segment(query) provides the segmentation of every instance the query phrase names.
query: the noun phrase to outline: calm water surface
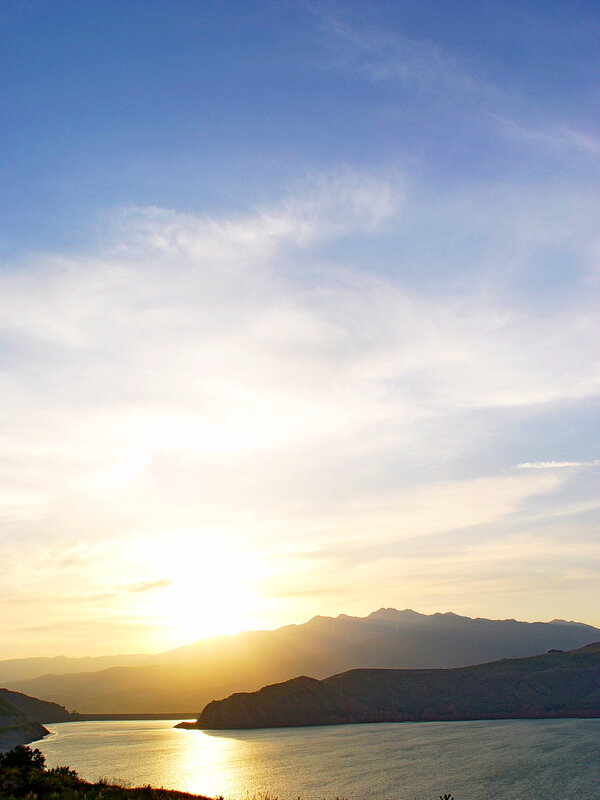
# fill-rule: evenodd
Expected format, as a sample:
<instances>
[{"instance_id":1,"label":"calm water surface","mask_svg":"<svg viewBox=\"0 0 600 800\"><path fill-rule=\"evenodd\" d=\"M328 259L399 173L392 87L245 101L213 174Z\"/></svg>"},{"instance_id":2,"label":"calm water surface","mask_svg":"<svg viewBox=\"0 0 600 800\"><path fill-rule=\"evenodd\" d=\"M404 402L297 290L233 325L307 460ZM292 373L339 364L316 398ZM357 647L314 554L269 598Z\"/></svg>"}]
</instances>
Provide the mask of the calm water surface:
<instances>
[{"instance_id":1,"label":"calm water surface","mask_svg":"<svg viewBox=\"0 0 600 800\"><path fill-rule=\"evenodd\" d=\"M45 754L49 766L68 764L89 781L102 777L131 785L152 785L238 800L267 795L272 799L320 800L339 797L354 800L434 800L447 791L460 800L600 800L600 720L524 720L356 725L223 732L174 729L174 721L112 721L51 724L52 736L36 743Z\"/></svg>"}]
</instances>

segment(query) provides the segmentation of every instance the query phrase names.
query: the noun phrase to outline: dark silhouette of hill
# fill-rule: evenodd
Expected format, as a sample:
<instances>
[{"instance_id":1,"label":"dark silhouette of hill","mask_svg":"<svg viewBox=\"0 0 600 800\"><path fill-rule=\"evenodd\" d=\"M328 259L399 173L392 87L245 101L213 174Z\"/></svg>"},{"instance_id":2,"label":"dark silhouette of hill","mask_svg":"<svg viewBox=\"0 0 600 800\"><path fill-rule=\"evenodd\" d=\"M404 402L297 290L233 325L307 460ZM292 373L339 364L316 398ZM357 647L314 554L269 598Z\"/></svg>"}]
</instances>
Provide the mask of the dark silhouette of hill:
<instances>
[{"instance_id":1,"label":"dark silhouette of hill","mask_svg":"<svg viewBox=\"0 0 600 800\"><path fill-rule=\"evenodd\" d=\"M460 667L499 659L524 657L551 649L569 650L600 638L600 629L578 623L556 621L531 623L508 620L473 619L450 613L425 615L409 610L381 609L364 618L341 615L335 618L318 616L301 625L289 625L273 631L254 631L202 640L194 644L151 657L151 663L113 666L107 669L67 674L46 674L27 680L6 682L11 688L58 702L82 713L107 713L180 712L185 715L196 713L210 700L238 691L253 691L267 683L280 682L301 674L309 674L319 678L357 668L401 668L408 669Z\"/></svg>"},{"instance_id":2,"label":"dark silhouette of hill","mask_svg":"<svg viewBox=\"0 0 600 800\"><path fill-rule=\"evenodd\" d=\"M207 705L195 724L184 723L180 726L208 729L232 729L357 723L513 718L600 717L600 642L571 652L554 652L522 659L506 659L476 666L439 670L355 669L320 681L304 676L266 687L254 693L238 693Z\"/></svg>"},{"instance_id":3,"label":"dark silhouette of hill","mask_svg":"<svg viewBox=\"0 0 600 800\"><path fill-rule=\"evenodd\" d=\"M41 723L47 723L65 721L73 719L66 709L59 705L5 689L0 689L0 751L41 738L48 733Z\"/></svg>"},{"instance_id":4,"label":"dark silhouette of hill","mask_svg":"<svg viewBox=\"0 0 600 800\"><path fill-rule=\"evenodd\" d=\"M131 655L121 654L119 655L77 658L61 656L12 659L0 661L0 683L6 684L12 681L19 681L32 679L49 674L67 674L101 670L116 666L142 665L152 663L156 656L145 654L137 654Z\"/></svg>"}]
</instances>

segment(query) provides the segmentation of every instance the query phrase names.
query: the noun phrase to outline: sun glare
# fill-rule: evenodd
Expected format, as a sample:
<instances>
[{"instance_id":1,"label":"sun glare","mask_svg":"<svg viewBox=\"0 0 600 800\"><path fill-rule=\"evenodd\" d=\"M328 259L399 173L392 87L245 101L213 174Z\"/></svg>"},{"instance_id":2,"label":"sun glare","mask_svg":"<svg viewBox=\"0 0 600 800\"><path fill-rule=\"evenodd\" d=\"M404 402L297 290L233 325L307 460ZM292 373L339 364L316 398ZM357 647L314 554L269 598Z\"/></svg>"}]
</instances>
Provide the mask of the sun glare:
<instances>
[{"instance_id":1,"label":"sun glare","mask_svg":"<svg viewBox=\"0 0 600 800\"><path fill-rule=\"evenodd\" d=\"M207 535L187 534L167 540L154 541L145 548L144 560L149 561L153 571L164 581L164 586L150 598L146 611L154 624L167 630L174 644L184 644L208 636L232 633L252 627L258 600L255 584L264 570L254 556L233 546L216 545Z\"/></svg>"}]
</instances>

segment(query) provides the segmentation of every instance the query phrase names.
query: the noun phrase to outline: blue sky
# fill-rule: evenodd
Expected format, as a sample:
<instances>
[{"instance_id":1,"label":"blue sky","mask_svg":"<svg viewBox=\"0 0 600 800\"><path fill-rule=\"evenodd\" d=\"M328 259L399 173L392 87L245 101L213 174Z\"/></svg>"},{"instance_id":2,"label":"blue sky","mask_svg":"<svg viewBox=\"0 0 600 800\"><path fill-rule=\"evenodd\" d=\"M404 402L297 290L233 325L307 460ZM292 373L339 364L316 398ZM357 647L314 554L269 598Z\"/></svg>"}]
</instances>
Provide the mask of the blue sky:
<instances>
[{"instance_id":1,"label":"blue sky","mask_svg":"<svg viewBox=\"0 0 600 800\"><path fill-rule=\"evenodd\" d=\"M366 613L382 605L526 619L577 618L600 625L593 603L598 577L599 238L598 9L593 2L311 2L299 0L61 2L0 2L1 69L0 364L2 388L0 513L5 558L2 602L6 655L156 650L207 634L300 621L315 613ZM217 615L210 601L226 573L235 587ZM193 583L204 569L205 598ZM47 625L30 625L43 609Z\"/></svg>"},{"instance_id":2,"label":"blue sky","mask_svg":"<svg viewBox=\"0 0 600 800\"><path fill-rule=\"evenodd\" d=\"M89 216L115 204L153 204L195 211L240 208L305 170L329 169L347 163L363 168L388 170L392 164L437 184L495 179L556 180L573 175L593 188L588 161L597 114L597 14L593 3L446 3L160 2L2 2L3 74L3 175L2 232L6 247L81 237Z\"/></svg>"}]
</instances>

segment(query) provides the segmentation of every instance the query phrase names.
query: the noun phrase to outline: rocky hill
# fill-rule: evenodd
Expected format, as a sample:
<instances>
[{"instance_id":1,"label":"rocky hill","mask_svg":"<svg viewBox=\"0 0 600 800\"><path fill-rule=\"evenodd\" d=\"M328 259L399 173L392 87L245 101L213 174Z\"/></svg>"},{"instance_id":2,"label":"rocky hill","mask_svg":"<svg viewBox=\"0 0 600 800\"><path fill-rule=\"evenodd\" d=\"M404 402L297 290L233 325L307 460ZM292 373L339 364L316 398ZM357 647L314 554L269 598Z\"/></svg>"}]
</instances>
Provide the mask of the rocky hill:
<instances>
[{"instance_id":1,"label":"rocky hill","mask_svg":"<svg viewBox=\"0 0 600 800\"><path fill-rule=\"evenodd\" d=\"M207 705L196 723L181 726L208 729L231 729L378 722L564 717L600 717L600 643L570 652L557 651L524 659L506 659L464 668L437 670L355 669L320 681L305 676L265 687L255 693L239 693Z\"/></svg>"}]
</instances>

